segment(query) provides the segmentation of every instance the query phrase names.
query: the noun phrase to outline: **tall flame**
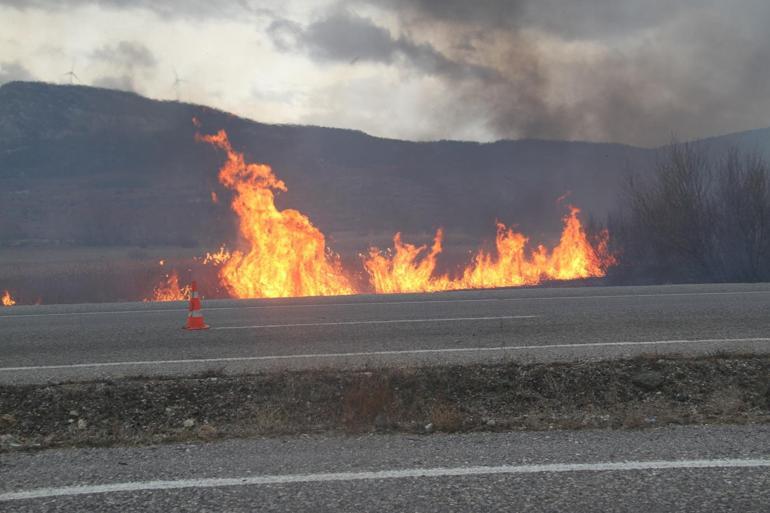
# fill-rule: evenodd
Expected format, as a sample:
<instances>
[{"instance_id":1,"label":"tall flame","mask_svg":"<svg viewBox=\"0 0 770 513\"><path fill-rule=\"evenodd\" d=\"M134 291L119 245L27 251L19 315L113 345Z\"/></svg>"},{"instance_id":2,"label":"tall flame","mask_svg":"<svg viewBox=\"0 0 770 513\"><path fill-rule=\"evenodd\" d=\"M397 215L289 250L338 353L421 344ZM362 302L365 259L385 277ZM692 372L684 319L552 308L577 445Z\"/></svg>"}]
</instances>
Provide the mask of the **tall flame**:
<instances>
[{"instance_id":1,"label":"tall flame","mask_svg":"<svg viewBox=\"0 0 770 513\"><path fill-rule=\"evenodd\" d=\"M285 183L277 178L269 165L246 162L243 154L234 150L225 131L221 130L213 135L196 135L197 140L209 143L225 152L227 157L219 172L219 182L234 192L231 207L240 219L239 229L246 250L230 250L223 246L215 253L207 253L201 261L218 267L220 281L231 297L241 298L340 295L356 293L356 287L342 268L339 257L327 248L324 234L302 213L294 209L278 210L275 204L275 191L288 191ZM528 251L528 237L498 222L494 251L478 250L466 267L451 275L436 273L437 261L443 249L443 230L437 230L432 246L416 246L403 241L399 232L394 237L394 247L385 253L374 247L361 259L375 293L430 292L447 290L535 285L547 280L565 280L604 276L608 267L617 263L608 250L608 234L606 229L591 242L578 217L579 209L572 206L563 220L564 225L559 244L550 249L541 244ZM155 301L183 299L189 290L180 288L175 272L154 291ZM212 191L212 201L219 200ZM569 193L558 200L565 200Z\"/></svg>"},{"instance_id":2,"label":"tall flame","mask_svg":"<svg viewBox=\"0 0 770 513\"><path fill-rule=\"evenodd\" d=\"M527 237L508 228L500 222L497 226L496 249L495 254L480 250L457 278L435 274L438 256L442 250L442 231L438 230L430 251L425 247L402 243L400 233L394 237L394 251L384 254L376 248L370 248L369 254L363 261L376 293L425 292L460 289L534 285L544 280L563 280L605 276L607 268L615 263L615 259L607 250L608 233L602 232L593 246L578 219L579 208L571 207L570 212L564 219L564 227L559 244L550 251L540 244L528 256L526 252Z\"/></svg>"},{"instance_id":3,"label":"tall flame","mask_svg":"<svg viewBox=\"0 0 770 513\"><path fill-rule=\"evenodd\" d=\"M219 173L220 182L235 193L231 206L240 219L240 233L249 247L245 252L237 250L227 254L219 271L220 278L232 296L240 298L339 295L352 294L356 291L343 271L339 258L327 249L324 234L314 226L307 216L294 209L278 210L275 205L274 191L287 191L286 185L274 175L270 165L245 162L243 154L233 150L225 130L220 130L216 135L198 136L198 139L209 143L225 151L228 156Z\"/></svg>"},{"instance_id":4,"label":"tall flame","mask_svg":"<svg viewBox=\"0 0 770 513\"><path fill-rule=\"evenodd\" d=\"M16 302L12 297L9 291L5 290L3 294L0 298L0 304L2 304L2 306L8 307L12 306L16 304Z\"/></svg>"},{"instance_id":5,"label":"tall flame","mask_svg":"<svg viewBox=\"0 0 770 513\"><path fill-rule=\"evenodd\" d=\"M179 301L189 298L191 289L189 285L180 288L178 275L176 271L173 271L167 275L165 281L160 283L153 291L153 297L143 301L147 302L150 301L156 302Z\"/></svg>"}]
</instances>

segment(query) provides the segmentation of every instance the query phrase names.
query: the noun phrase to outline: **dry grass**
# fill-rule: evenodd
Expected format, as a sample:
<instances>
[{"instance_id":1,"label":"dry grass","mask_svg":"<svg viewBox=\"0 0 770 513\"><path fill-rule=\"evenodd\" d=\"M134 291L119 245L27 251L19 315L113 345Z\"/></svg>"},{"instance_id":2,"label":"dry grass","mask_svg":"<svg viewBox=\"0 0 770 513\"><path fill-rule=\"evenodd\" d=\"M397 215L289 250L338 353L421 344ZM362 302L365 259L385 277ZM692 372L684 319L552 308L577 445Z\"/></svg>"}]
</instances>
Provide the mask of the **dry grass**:
<instances>
[{"instance_id":1,"label":"dry grass","mask_svg":"<svg viewBox=\"0 0 770 513\"><path fill-rule=\"evenodd\" d=\"M97 446L308 433L394 431L421 433L432 431L616 428L635 429L672 424L770 422L770 396L767 377L770 373L770 356L752 356L637 359L567 364L507 364L483 366L427 367L404 370L380 369L367 372L328 370L265 373L257 375L151 379L137 378L101 382L30 386L0 386L0 450L68 445ZM655 371L664 377L657 386L639 382L639 375Z\"/></svg>"},{"instance_id":2,"label":"dry grass","mask_svg":"<svg viewBox=\"0 0 770 513\"><path fill-rule=\"evenodd\" d=\"M356 432L368 429L375 425L384 426L390 423L390 419L396 408L394 395L390 381L387 376L375 376L368 373L355 379L346 389L342 402L343 406L342 420L348 431Z\"/></svg>"},{"instance_id":3,"label":"dry grass","mask_svg":"<svg viewBox=\"0 0 770 513\"><path fill-rule=\"evenodd\" d=\"M135 301L151 296L153 289L173 268L180 272L183 281L187 279L187 269L192 268L206 280L209 271L192 258L205 254L205 250L170 247L139 248L133 247L99 247L89 248L80 247L76 248L0 248L0 288L11 290L19 305L119 301ZM165 260L165 266L160 266L159 260ZM208 280L216 284L215 277Z\"/></svg>"},{"instance_id":4,"label":"dry grass","mask_svg":"<svg viewBox=\"0 0 770 513\"><path fill-rule=\"evenodd\" d=\"M745 410L747 406L742 397L741 391L734 387L715 391L709 399L706 411L711 414L718 415L736 415Z\"/></svg>"},{"instance_id":5,"label":"dry grass","mask_svg":"<svg viewBox=\"0 0 770 513\"><path fill-rule=\"evenodd\" d=\"M450 433L461 431L466 423L466 417L455 404L444 403L438 403L431 408L430 415L430 420L435 430Z\"/></svg>"},{"instance_id":6,"label":"dry grass","mask_svg":"<svg viewBox=\"0 0 770 513\"><path fill-rule=\"evenodd\" d=\"M218 430L213 426L209 424L204 424L198 428L197 433L198 438L205 440L212 440L218 437Z\"/></svg>"},{"instance_id":7,"label":"dry grass","mask_svg":"<svg viewBox=\"0 0 770 513\"><path fill-rule=\"evenodd\" d=\"M260 434L270 434L282 432L287 428L288 421L288 417L283 408L275 406L265 406L267 407L258 408L253 415L253 427L256 432Z\"/></svg>"}]
</instances>

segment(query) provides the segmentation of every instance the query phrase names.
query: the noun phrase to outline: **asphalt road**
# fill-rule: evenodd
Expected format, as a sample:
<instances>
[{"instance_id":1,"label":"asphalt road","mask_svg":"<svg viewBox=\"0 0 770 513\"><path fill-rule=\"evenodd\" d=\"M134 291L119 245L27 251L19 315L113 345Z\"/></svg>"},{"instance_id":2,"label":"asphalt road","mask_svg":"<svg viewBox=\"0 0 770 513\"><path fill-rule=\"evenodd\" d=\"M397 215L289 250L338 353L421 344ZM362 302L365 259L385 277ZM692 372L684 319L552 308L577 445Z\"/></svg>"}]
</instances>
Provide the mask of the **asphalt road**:
<instances>
[{"instance_id":1,"label":"asphalt road","mask_svg":"<svg viewBox=\"0 0 770 513\"><path fill-rule=\"evenodd\" d=\"M724 351L770 352L770 284L634 287L602 287L513 289L429 294L203 302L203 312L211 330L195 332L180 329L186 318L185 303L136 303L46 306L18 306L0 309L0 383L27 383L140 375L176 375L215 369L227 372L308 367L358 367L388 365L415 365L509 360L538 361L611 358L651 352L697 354Z\"/></svg>"},{"instance_id":2,"label":"asphalt road","mask_svg":"<svg viewBox=\"0 0 770 513\"><path fill-rule=\"evenodd\" d=\"M734 427L684 427L639 431L590 431L413 436L383 435L354 438L305 437L286 439L238 440L199 445L172 445L156 447L66 450L0 455L0 510L11 512L71 511L230 512L262 511L365 512L494 512L499 511L568 512L766 512L770 499L770 425Z\"/></svg>"}]
</instances>

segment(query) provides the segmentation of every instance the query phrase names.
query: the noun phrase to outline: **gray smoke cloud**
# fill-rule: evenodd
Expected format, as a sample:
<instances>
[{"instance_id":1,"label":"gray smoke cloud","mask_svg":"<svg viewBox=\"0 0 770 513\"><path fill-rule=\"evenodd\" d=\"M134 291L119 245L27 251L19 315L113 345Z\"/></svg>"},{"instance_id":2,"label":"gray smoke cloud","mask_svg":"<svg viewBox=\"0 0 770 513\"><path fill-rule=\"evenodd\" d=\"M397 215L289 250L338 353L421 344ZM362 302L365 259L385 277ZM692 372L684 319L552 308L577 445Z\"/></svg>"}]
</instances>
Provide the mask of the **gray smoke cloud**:
<instances>
[{"instance_id":1,"label":"gray smoke cloud","mask_svg":"<svg viewBox=\"0 0 770 513\"><path fill-rule=\"evenodd\" d=\"M130 75L122 74L124 75L109 75L96 78L93 82L93 86L132 92L137 92L137 86L135 78Z\"/></svg>"},{"instance_id":2,"label":"gray smoke cloud","mask_svg":"<svg viewBox=\"0 0 770 513\"><path fill-rule=\"evenodd\" d=\"M103 46L93 52L92 58L116 65L122 67L130 69L141 68L153 68L156 64L156 59L150 50L145 46L139 42L125 41L121 41L114 45Z\"/></svg>"},{"instance_id":3,"label":"gray smoke cloud","mask_svg":"<svg viewBox=\"0 0 770 513\"><path fill-rule=\"evenodd\" d=\"M284 3L253 0L218 2L200 0L157 2L141 0L0 0L0 5L20 9L66 10L85 4L123 10L141 9L165 17L238 21L264 31L276 50L304 55L329 74L328 91L305 90L313 99L309 114L297 113L297 118L335 125L339 121L360 129L345 113L323 110L325 95L335 97L335 109L349 109L351 104L363 107L361 119L387 115L389 93L404 105L414 105L414 112L399 111L403 125L393 125L392 137L405 133L403 126L419 125L419 138L455 137L462 133L474 138L558 138L621 142L650 146L665 143L674 135L684 139L768 126L770 117L770 31L770 1L757 0L477 0L341 0L325 7L307 0ZM114 70L96 81L100 84L135 89L152 69L141 50L114 46L95 51L92 55L113 63ZM372 83L381 83L378 67L365 78L338 65L372 63L400 73L396 90L379 90L377 102L364 101ZM23 66L12 74L22 76ZM334 73L344 77L335 83Z\"/></svg>"},{"instance_id":4,"label":"gray smoke cloud","mask_svg":"<svg viewBox=\"0 0 770 513\"><path fill-rule=\"evenodd\" d=\"M397 14L404 24L426 25L439 22L469 24L488 30L502 29L513 30L537 28L569 38L600 38L627 34L650 27L654 27L673 19L700 11L715 10L728 15L732 14L734 9L752 11L766 5L762 0L738 0L729 5L719 0L489 0L476 0L472 2L461 0L347 0L345 5L370 5Z\"/></svg>"},{"instance_id":5,"label":"gray smoke cloud","mask_svg":"<svg viewBox=\"0 0 770 513\"><path fill-rule=\"evenodd\" d=\"M150 50L141 43L130 41L121 41L116 44L103 46L92 53L91 58L106 64L115 70L114 74L96 78L93 83L96 86L135 92L138 90L137 75L151 72L157 65L156 59Z\"/></svg>"},{"instance_id":6,"label":"gray smoke cloud","mask_svg":"<svg viewBox=\"0 0 770 513\"><path fill-rule=\"evenodd\" d=\"M450 52L449 59L467 60L495 70L493 81L481 76L457 84L454 119L482 116L490 132L501 138L555 138L609 140L645 145L664 143L674 133L686 138L766 126L770 117L770 58L769 3L757 0L738 0L729 3L712 0L573 0L566 2L558 0L350 0L346 7L371 6L397 18L404 33L429 34L435 47ZM557 42L570 56L563 58L552 49Z\"/></svg>"},{"instance_id":7,"label":"gray smoke cloud","mask_svg":"<svg viewBox=\"0 0 770 513\"><path fill-rule=\"evenodd\" d=\"M15 81L33 80L34 78L32 74L28 71L24 65L17 61L5 62L0 63L0 85L8 82Z\"/></svg>"},{"instance_id":8,"label":"gray smoke cloud","mask_svg":"<svg viewBox=\"0 0 770 513\"><path fill-rule=\"evenodd\" d=\"M267 32L277 49L285 51L303 51L316 60L349 62L353 64L359 61L392 64L402 60L408 65L418 69L427 74L444 76L456 79L471 77L492 81L498 80L499 76L494 69L469 63L452 60L428 43L417 43L406 37L395 37L386 29L378 25L370 19L343 11L304 26L290 20L280 19L276 20L268 27Z\"/></svg>"}]
</instances>

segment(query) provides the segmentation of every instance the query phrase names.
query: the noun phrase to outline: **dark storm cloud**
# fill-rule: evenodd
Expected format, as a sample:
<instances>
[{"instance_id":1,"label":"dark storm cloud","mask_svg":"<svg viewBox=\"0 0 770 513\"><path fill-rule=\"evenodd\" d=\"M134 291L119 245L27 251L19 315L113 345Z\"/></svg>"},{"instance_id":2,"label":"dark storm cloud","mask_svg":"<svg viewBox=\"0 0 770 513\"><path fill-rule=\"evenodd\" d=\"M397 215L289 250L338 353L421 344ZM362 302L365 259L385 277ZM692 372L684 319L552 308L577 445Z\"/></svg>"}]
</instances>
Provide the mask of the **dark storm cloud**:
<instances>
[{"instance_id":1,"label":"dark storm cloud","mask_svg":"<svg viewBox=\"0 0 770 513\"><path fill-rule=\"evenodd\" d=\"M438 75L460 79L464 77L477 77L493 81L499 78L493 69L450 59L428 43L417 43L406 37L395 37L386 29L378 25L369 19L345 12L340 12L305 26L289 20L276 20L268 27L267 32L277 49L284 51L301 51L320 61L362 62L366 61L391 64L403 59L408 64L424 73Z\"/></svg>"},{"instance_id":2,"label":"dark storm cloud","mask_svg":"<svg viewBox=\"0 0 770 513\"><path fill-rule=\"evenodd\" d=\"M0 63L0 85L9 82L19 80L32 80L33 78L32 74L18 61L11 62L6 62Z\"/></svg>"}]
</instances>

